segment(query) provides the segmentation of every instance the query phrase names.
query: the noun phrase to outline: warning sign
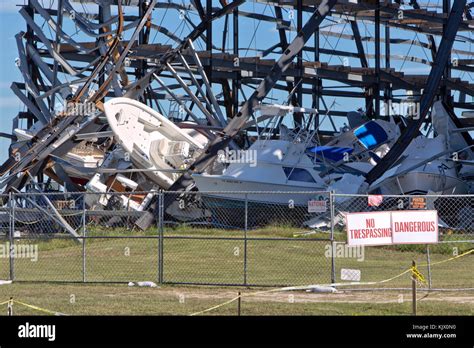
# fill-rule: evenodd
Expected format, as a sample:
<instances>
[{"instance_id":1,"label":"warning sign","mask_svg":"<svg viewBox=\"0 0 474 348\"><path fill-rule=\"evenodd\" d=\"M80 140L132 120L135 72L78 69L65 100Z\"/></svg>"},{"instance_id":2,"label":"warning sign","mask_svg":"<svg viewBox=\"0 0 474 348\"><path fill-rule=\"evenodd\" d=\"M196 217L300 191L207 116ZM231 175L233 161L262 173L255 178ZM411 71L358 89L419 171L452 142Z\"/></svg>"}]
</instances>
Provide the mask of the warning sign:
<instances>
[{"instance_id":1,"label":"warning sign","mask_svg":"<svg viewBox=\"0 0 474 348\"><path fill-rule=\"evenodd\" d=\"M369 213L351 213L346 215L346 224L347 228L348 244L352 246L355 245L387 245L392 244L391 212L371 212Z\"/></svg>"},{"instance_id":2,"label":"warning sign","mask_svg":"<svg viewBox=\"0 0 474 348\"><path fill-rule=\"evenodd\" d=\"M396 244L423 244L438 243L438 220L437 211L430 210L428 211L392 211L392 221L393 243Z\"/></svg>"},{"instance_id":3,"label":"warning sign","mask_svg":"<svg viewBox=\"0 0 474 348\"><path fill-rule=\"evenodd\" d=\"M410 197L410 209L426 209L427 207L426 201L426 197Z\"/></svg>"},{"instance_id":4,"label":"warning sign","mask_svg":"<svg viewBox=\"0 0 474 348\"><path fill-rule=\"evenodd\" d=\"M308 203L308 212L311 213L323 213L327 211L327 201L321 197L321 199L317 200L309 200Z\"/></svg>"},{"instance_id":5,"label":"warning sign","mask_svg":"<svg viewBox=\"0 0 474 348\"><path fill-rule=\"evenodd\" d=\"M364 245L368 246L373 245L408 244L425 244L438 243L438 216L436 210L414 211L394 211L378 212L356 213L350 213L346 215L347 237L349 246Z\"/></svg>"}]
</instances>

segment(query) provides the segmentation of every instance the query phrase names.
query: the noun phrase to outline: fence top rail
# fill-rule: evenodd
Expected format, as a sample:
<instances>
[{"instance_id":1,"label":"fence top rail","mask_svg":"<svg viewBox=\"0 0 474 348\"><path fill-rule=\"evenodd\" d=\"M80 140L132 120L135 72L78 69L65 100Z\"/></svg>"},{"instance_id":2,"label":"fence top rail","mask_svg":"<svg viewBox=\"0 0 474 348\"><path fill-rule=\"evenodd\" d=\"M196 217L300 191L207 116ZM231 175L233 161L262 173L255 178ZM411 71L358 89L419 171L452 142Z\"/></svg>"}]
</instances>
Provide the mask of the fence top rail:
<instances>
[{"instance_id":1,"label":"fence top rail","mask_svg":"<svg viewBox=\"0 0 474 348\"><path fill-rule=\"evenodd\" d=\"M172 191L154 190L149 191L141 191L119 192L47 192L26 192L12 193L12 195L17 197L26 196L70 196L93 195L101 195L105 194L110 195L126 195L149 194L149 193L156 194L188 194L260 194L324 194L328 195L331 193L328 191L314 191L310 190L302 191L236 191L219 190L213 191ZM0 194L0 198L1 196L8 197L5 193L4 195Z\"/></svg>"},{"instance_id":2,"label":"fence top rail","mask_svg":"<svg viewBox=\"0 0 474 348\"><path fill-rule=\"evenodd\" d=\"M311 190L299 191L255 191L229 191L225 190L205 191L175 191L151 190L149 191L111 192L57 192L20 192L11 194L12 197L50 196L70 196L101 195L105 194L110 195L146 195L151 193L155 195L162 194L189 195L196 195L200 194L204 195L209 194L239 194L243 195L248 194L308 194L331 195L335 197L367 197L372 196L375 194L363 193L356 194L338 193L327 191L315 191ZM474 198L474 194L434 194L402 195L395 195L389 194L387 195L380 195L386 198L406 198L415 197L438 198ZM0 193L0 198L8 198L10 195L4 193Z\"/></svg>"},{"instance_id":3,"label":"fence top rail","mask_svg":"<svg viewBox=\"0 0 474 348\"><path fill-rule=\"evenodd\" d=\"M379 195L385 198L406 198L415 197L438 198L474 198L474 194L461 194L455 195L457 194L430 194L422 195L424 194L412 195L393 195L389 194L391 195ZM334 193L330 193L335 197L367 197L374 196L374 194L354 194Z\"/></svg>"},{"instance_id":4,"label":"fence top rail","mask_svg":"<svg viewBox=\"0 0 474 348\"><path fill-rule=\"evenodd\" d=\"M203 195L210 194L325 194L329 195L331 193L328 191L314 191L310 190L302 191L235 191L217 190L215 191L194 191L186 192L186 194L190 193L191 194L205 194ZM163 191L164 194L179 194L185 192L173 191Z\"/></svg>"},{"instance_id":5,"label":"fence top rail","mask_svg":"<svg viewBox=\"0 0 474 348\"><path fill-rule=\"evenodd\" d=\"M75 192L70 191L64 192L24 192L12 193L12 197L18 197L41 196L73 196L96 195L101 195L105 194L110 195L127 195L148 194L150 193L157 194L160 192L156 190L151 190L149 191L141 191L119 192L112 192L114 191L106 192L79 192L75 191ZM0 193L0 197L2 196ZM9 195L3 195L8 196Z\"/></svg>"}]
</instances>

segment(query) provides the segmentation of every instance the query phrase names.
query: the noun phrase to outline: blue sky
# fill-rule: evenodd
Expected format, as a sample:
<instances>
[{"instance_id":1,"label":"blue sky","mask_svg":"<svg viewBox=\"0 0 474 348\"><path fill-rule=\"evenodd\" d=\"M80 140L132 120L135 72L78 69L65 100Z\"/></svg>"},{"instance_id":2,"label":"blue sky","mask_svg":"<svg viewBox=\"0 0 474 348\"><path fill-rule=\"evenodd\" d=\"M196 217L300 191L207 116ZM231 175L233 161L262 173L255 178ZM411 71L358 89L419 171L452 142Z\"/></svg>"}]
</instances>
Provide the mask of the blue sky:
<instances>
[{"instance_id":1,"label":"blue sky","mask_svg":"<svg viewBox=\"0 0 474 348\"><path fill-rule=\"evenodd\" d=\"M11 133L11 121L21 108L21 104L14 94L11 92L10 87L12 81L21 81L21 76L15 64L15 59L18 55L14 35L24 29L23 21L21 21L17 12L18 8L14 6L14 2L19 3L16 1L0 0L0 31L1 35L0 44L0 116L1 114L0 129L1 132ZM8 148L10 141L4 138L0 138L0 160L3 161L8 154Z\"/></svg>"}]
</instances>

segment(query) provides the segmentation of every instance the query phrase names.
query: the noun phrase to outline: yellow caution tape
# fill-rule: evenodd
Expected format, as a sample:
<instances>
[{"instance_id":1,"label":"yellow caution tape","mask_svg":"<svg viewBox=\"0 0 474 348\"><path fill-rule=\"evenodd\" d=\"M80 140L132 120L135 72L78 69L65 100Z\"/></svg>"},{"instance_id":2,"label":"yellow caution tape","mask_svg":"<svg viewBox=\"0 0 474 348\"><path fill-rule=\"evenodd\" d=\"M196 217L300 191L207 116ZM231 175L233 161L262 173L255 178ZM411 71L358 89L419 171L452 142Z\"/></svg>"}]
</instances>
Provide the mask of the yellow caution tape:
<instances>
[{"instance_id":1,"label":"yellow caution tape","mask_svg":"<svg viewBox=\"0 0 474 348\"><path fill-rule=\"evenodd\" d=\"M440 261L433 263L430 264L431 266L447 262L465 256L469 254L474 253L474 249L472 249L468 251L456 256L450 258L445 260ZM428 263L424 263L426 264L422 264L419 266L428 266Z\"/></svg>"},{"instance_id":2,"label":"yellow caution tape","mask_svg":"<svg viewBox=\"0 0 474 348\"><path fill-rule=\"evenodd\" d=\"M58 316L64 316L68 315L63 313L52 311L45 309L19 301L15 300L7 300L9 301L1 302L0 305L8 304L12 303L11 304L15 303L32 309L50 314Z\"/></svg>"},{"instance_id":3,"label":"yellow caution tape","mask_svg":"<svg viewBox=\"0 0 474 348\"><path fill-rule=\"evenodd\" d=\"M58 312L52 311L45 309L32 305L28 304L15 300L13 300L13 302L24 306L32 309L54 315L61 316L66 315L66 314Z\"/></svg>"},{"instance_id":4,"label":"yellow caution tape","mask_svg":"<svg viewBox=\"0 0 474 348\"><path fill-rule=\"evenodd\" d=\"M239 299L242 295L240 295L225 302L210 308L197 312L190 314L190 316L194 316L197 315L214 310L218 308L222 307L235 301Z\"/></svg>"},{"instance_id":5,"label":"yellow caution tape","mask_svg":"<svg viewBox=\"0 0 474 348\"><path fill-rule=\"evenodd\" d=\"M419 270L415 267L417 266L412 266L411 268L412 276L418 281L425 284L427 283L426 280Z\"/></svg>"}]
</instances>

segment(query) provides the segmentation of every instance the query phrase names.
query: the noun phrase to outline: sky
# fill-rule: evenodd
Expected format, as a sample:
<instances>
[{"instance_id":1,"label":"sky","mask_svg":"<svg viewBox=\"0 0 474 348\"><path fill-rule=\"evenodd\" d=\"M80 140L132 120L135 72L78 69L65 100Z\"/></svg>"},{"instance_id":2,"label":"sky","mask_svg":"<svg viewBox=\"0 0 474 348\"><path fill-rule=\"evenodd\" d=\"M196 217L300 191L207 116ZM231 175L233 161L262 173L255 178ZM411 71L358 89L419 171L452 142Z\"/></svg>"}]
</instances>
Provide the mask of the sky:
<instances>
[{"instance_id":1,"label":"sky","mask_svg":"<svg viewBox=\"0 0 474 348\"><path fill-rule=\"evenodd\" d=\"M23 106L9 89L12 81L23 81L15 63L18 53L14 36L19 32L27 29L22 17L18 13L19 8L15 4L22 3L26 0L0 0L0 109L1 117L0 128L1 132L11 133L12 120L19 111L23 111ZM240 56L255 56L256 50L269 47L278 41L278 34L274 23L267 23L248 18L242 16L240 20L240 48L248 47L240 51ZM182 38L190 29L179 19L179 15L176 11L159 9L153 12L153 23L166 27ZM355 44L349 40L340 40L336 37L329 37L321 36L321 47L356 52ZM397 54L403 57L408 55L428 59L429 52L419 47L411 45L392 45L392 54ZM430 71L428 66L402 60L392 60L392 68L402 68L406 73L417 74L425 74ZM362 106L363 100L356 101L346 98L332 98L328 97L325 101L329 108L333 104L337 104L337 108L352 111ZM275 16L273 7L253 2L247 2L238 9L242 11L261 13L271 17ZM322 30L326 30L336 33L352 34L350 25L338 23L338 18L333 18L323 23ZM333 55L323 55L321 60L336 65L342 65L347 63L351 66L360 66L359 58L351 58L345 63L340 57ZM392 37L397 37L427 42L426 37L411 32L402 33L398 30L392 30ZM215 44L220 46L222 39L223 18L215 24L215 29L213 33ZM272 90L269 95L270 100L276 103L284 103L287 98L287 93ZM362 36L374 36L373 27L368 23L359 20L359 28ZM0 162L6 159L8 153L9 139L0 138ZM474 52L472 40L457 44L458 48ZM294 17L289 10L284 9L283 18L290 21L296 26ZM154 42L172 44L166 37L156 36ZM75 31L71 23L65 21L65 31L70 33ZM374 53L373 43L364 43L366 52ZM464 73L462 76L463 80L473 82L472 75ZM312 54L304 51L303 60L312 60ZM331 88L339 88L338 83L331 82L324 87ZM73 37L78 41L91 41L90 37ZM296 35L295 31L288 33L288 41L292 40ZM304 106L311 107L309 97L303 101ZM278 59L279 54L273 54L264 58ZM231 48L232 36L227 39L227 47ZM53 5L55 0L38 0ZM439 4L441 0L430 0L431 5ZM198 42L195 47L199 50L205 48ZM196 22L195 13L190 13L190 17ZM369 59L369 65L374 66L374 59ZM43 30L49 35L48 30L43 24ZM246 89L247 96L251 94L251 89ZM459 58L474 58L463 55ZM309 15L305 13L304 22ZM219 6L217 0L215 0L215 6ZM357 92L361 89L352 89ZM472 100L469 96L467 102ZM189 4L189 0L183 3ZM382 53L384 48L382 44Z\"/></svg>"},{"instance_id":2,"label":"sky","mask_svg":"<svg viewBox=\"0 0 474 348\"><path fill-rule=\"evenodd\" d=\"M23 30L24 26L17 13L18 9L15 5L19 1L0 0L0 93L0 132L11 133L12 124L12 120L21 108L21 103L15 95L11 92L10 87L12 81L21 81L21 75L15 64L15 59L18 55L14 35ZM3 162L6 158L8 154L8 147L11 141L4 138L0 138L0 161Z\"/></svg>"}]
</instances>

